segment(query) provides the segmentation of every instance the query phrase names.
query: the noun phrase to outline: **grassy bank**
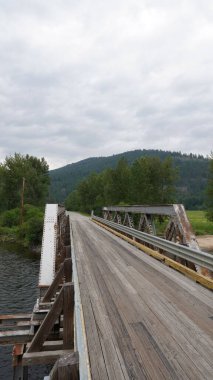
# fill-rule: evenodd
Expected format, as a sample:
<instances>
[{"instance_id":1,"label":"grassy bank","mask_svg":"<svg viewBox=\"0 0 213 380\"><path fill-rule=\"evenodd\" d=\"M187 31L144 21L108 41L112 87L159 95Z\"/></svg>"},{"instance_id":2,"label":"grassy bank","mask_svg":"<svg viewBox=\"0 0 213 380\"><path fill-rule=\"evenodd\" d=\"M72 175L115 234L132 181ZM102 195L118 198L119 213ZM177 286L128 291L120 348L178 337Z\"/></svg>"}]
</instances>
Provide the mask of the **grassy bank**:
<instances>
[{"instance_id":1,"label":"grassy bank","mask_svg":"<svg viewBox=\"0 0 213 380\"><path fill-rule=\"evenodd\" d=\"M0 242L16 242L23 245L25 247L32 248L40 245L41 243L43 227L43 219L44 213L43 208L37 207L30 205L25 205L23 217L23 221L20 225L20 209L17 208L5 211L0 214Z\"/></svg>"},{"instance_id":2,"label":"grassy bank","mask_svg":"<svg viewBox=\"0 0 213 380\"><path fill-rule=\"evenodd\" d=\"M196 235L213 235L213 222L208 221L207 219L204 211L187 211L187 215L192 226L193 230Z\"/></svg>"}]
</instances>

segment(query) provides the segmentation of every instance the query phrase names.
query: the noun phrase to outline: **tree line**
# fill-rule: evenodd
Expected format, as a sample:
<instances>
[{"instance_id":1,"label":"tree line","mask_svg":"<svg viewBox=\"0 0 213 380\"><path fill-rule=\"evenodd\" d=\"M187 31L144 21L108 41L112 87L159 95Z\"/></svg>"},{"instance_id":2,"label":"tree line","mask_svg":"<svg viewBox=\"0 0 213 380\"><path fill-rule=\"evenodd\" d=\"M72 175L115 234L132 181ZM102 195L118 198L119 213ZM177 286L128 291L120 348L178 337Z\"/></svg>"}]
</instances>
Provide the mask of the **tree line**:
<instances>
[{"instance_id":1,"label":"tree line","mask_svg":"<svg viewBox=\"0 0 213 380\"><path fill-rule=\"evenodd\" d=\"M103 205L128 204L142 204L171 203L175 201L175 183L178 176L177 169L174 167L172 158L168 157L163 160L157 157L142 157L134 161L130 166L125 159L121 158L118 162L117 166L113 169L109 168L98 174L94 172L90 175L77 186L77 189L70 193L65 202L66 209L77 211L88 212L92 210L98 212Z\"/></svg>"},{"instance_id":2,"label":"tree line","mask_svg":"<svg viewBox=\"0 0 213 380\"><path fill-rule=\"evenodd\" d=\"M172 157L174 166L177 168L179 174L175 185L176 189L176 199L177 203L183 203L187 209L194 210L203 210L205 207L205 191L207 183L209 160L209 158L199 155L189 154L182 154L179 152L174 152L155 150L146 150L138 150L130 151L106 157L93 157L74 163L67 165L64 167L49 171L51 181L50 190L50 197L53 202L63 203L71 191L76 190L79 183L94 172L99 173L108 168L116 169L115 168L118 162L122 157L126 159L129 165L132 165L134 161L142 157L157 157L163 160L168 157Z\"/></svg>"},{"instance_id":3,"label":"tree line","mask_svg":"<svg viewBox=\"0 0 213 380\"><path fill-rule=\"evenodd\" d=\"M47 199L50 181L49 176L49 168L47 163L44 158L39 159L37 157L15 153L14 156L10 156L6 157L4 162L0 166L0 239L7 240L16 240L29 247L40 243L42 235L43 225L44 205Z\"/></svg>"}]
</instances>

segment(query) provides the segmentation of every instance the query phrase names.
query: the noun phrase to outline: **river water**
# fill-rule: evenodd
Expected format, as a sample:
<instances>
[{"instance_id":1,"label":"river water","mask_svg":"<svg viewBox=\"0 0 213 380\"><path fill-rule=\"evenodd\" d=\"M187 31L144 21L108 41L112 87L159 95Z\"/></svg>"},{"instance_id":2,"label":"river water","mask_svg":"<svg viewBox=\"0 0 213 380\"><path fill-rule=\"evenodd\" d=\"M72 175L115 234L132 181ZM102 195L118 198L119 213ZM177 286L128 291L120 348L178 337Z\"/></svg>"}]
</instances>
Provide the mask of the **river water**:
<instances>
[{"instance_id":1,"label":"river water","mask_svg":"<svg viewBox=\"0 0 213 380\"><path fill-rule=\"evenodd\" d=\"M0 314L6 314L31 312L36 300L38 293L37 289L39 268L40 263L38 255L27 252L23 252L22 248L12 245L8 246L0 246ZM12 346L0 346L0 380L13 380L12 359L11 353L12 349ZM31 380L38 380L43 379L44 375L49 373L49 368L45 368L40 366L39 369L34 367L29 368L28 378Z\"/></svg>"}]
</instances>

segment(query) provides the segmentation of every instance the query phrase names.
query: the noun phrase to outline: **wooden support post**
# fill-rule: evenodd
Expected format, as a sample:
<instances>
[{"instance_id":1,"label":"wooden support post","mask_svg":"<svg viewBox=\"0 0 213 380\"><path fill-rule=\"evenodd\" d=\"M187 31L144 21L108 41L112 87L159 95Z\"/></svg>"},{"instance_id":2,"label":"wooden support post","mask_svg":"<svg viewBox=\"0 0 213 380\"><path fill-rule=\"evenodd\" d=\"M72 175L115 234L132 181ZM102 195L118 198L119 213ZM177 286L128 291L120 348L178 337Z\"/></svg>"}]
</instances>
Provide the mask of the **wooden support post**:
<instances>
[{"instance_id":1,"label":"wooden support post","mask_svg":"<svg viewBox=\"0 0 213 380\"><path fill-rule=\"evenodd\" d=\"M70 243L70 234L71 233L67 232L65 234L64 244L67 245L71 244Z\"/></svg>"},{"instance_id":2,"label":"wooden support post","mask_svg":"<svg viewBox=\"0 0 213 380\"><path fill-rule=\"evenodd\" d=\"M21 202L20 217L20 225L24 224L23 223L24 209L24 199L25 183L25 179L23 176L22 183L21 198Z\"/></svg>"},{"instance_id":3,"label":"wooden support post","mask_svg":"<svg viewBox=\"0 0 213 380\"><path fill-rule=\"evenodd\" d=\"M71 256L71 245L67 245L63 248L65 248L65 252L66 258L70 258Z\"/></svg>"},{"instance_id":4,"label":"wooden support post","mask_svg":"<svg viewBox=\"0 0 213 380\"><path fill-rule=\"evenodd\" d=\"M28 378L28 368L22 364L22 357L25 347L25 345L23 344L15 344L13 348L13 354L12 352L13 358L13 380L27 380Z\"/></svg>"},{"instance_id":5,"label":"wooden support post","mask_svg":"<svg viewBox=\"0 0 213 380\"><path fill-rule=\"evenodd\" d=\"M13 380L28 380L28 368L29 367L20 365L13 368Z\"/></svg>"},{"instance_id":6,"label":"wooden support post","mask_svg":"<svg viewBox=\"0 0 213 380\"><path fill-rule=\"evenodd\" d=\"M72 283L65 283L63 287L63 312L64 316L63 325L63 348L66 349L73 348L74 346L74 284Z\"/></svg>"},{"instance_id":7,"label":"wooden support post","mask_svg":"<svg viewBox=\"0 0 213 380\"><path fill-rule=\"evenodd\" d=\"M65 282L71 282L72 278L72 262L71 258L68 258L64 260L64 270Z\"/></svg>"},{"instance_id":8,"label":"wooden support post","mask_svg":"<svg viewBox=\"0 0 213 380\"><path fill-rule=\"evenodd\" d=\"M66 220L65 235L65 245L71 244L70 243L70 229L69 216L67 216Z\"/></svg>"},{"instance_id":9,"label":"wooden support post","mask_svg":"<svg viewBox=\"0 0 213 380\"><path fill-rule=\"evenodd\" d=\"M33 352L40 351L44 342L47 338L50 333L51 329L52 329L57 318L58 318L62 311L63 307L63 288L62 288L52 307L48 313L43 321L34 337L30 346L27 352Z\"/></svg>"},{"instance_id":10,"label":"wooden support post","mask_svg":"<svg viewBox=\"0 0 213 380\"><path fill-rule=\"evenodd\" d=\"M64 264L62 263L52 283L48 289L45 295L44 294L43 302L49 302L56 292L59 285L64 274Z\"/></svg>"},{"instance_id":11,"label":"wooden support post","mask_svg":"<svg viewBox=\"0 0 213 380\"><path fill-rule=\"evenodd\" d=\"M51 371L50 376L50 380L71 380L69 379L75 380L79 380L79 357L78 352L74 352L63 356L59 359L57 361Z\"/></svg>"}]
</instances>

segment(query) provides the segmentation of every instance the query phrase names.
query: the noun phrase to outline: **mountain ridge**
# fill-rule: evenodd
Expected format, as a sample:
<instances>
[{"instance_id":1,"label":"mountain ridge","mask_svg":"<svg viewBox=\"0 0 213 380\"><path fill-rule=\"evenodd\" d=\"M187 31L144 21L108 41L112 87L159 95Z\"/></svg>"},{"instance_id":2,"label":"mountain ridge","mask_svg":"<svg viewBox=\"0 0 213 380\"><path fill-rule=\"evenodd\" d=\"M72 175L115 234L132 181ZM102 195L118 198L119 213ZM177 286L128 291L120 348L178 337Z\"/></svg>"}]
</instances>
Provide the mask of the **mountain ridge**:
<instances>
[{"instance_id":1,"label":"mountain ridge","mask_svg":"<svg viewBox=\"0 0 213 380\"><path fill-rule=\"evenodd\" d=\"M90 157L71 164L49 171L51 182L49 200L55 202L63 202L69 193L74 190L81 181L93 172L99 173L103 170L109 168L114 168L119 160L124 157L130 165L138 158L143 156L150 157L159 157L164 160L168 156L173 158L174 165L179 171L179 178L176 185L177 189L177 201L185 204L189 208L194 208L201 209L204 204L204 194L207 181L209 159L199 155L176 152L148 149L136 149L138 150L129 151L108 156Z\"/></svg>"}]
</instances>

